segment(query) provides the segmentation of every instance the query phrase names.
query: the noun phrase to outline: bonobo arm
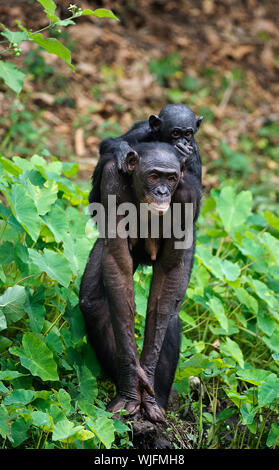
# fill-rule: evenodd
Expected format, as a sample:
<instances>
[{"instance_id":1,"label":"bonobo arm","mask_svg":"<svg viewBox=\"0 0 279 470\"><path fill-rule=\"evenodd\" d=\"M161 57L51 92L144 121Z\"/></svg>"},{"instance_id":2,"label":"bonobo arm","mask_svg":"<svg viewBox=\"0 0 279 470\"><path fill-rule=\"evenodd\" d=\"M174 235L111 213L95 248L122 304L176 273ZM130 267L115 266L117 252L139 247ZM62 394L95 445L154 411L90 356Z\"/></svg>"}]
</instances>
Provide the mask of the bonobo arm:
<instances>
[{"instance_id":1,"label":"bonobo arm","mask_svg":"<svg viewBox=\"0 0 279 470\"><path fill-rule=\"evenodd\" d=\"M118 376L118 391L116 397L109 406L110 411L115 412L124 407L131 415L139 409L141 401L141 390L146 388L151 395L155 395L153 389L149 384L145 373L141 367L139 362L134 334L134 314L133 261L129 250L127 238L120 238L116 233L116 238L112 238L106 237L102 257L102 268L103 280L109 304L109 307L116 345L119 378ZM108 208L108 195L118 192L121 200L121 189L124 186L122 180L126 177L118 173L115 161L109 161L104 168L103 172L101 188L101 202L105 205L106 215L109 219ZM116 227L123 216L117 215L116 222ZM129 194L125 194L125 199L129 198Z\"/></svg>"}]
</instances>

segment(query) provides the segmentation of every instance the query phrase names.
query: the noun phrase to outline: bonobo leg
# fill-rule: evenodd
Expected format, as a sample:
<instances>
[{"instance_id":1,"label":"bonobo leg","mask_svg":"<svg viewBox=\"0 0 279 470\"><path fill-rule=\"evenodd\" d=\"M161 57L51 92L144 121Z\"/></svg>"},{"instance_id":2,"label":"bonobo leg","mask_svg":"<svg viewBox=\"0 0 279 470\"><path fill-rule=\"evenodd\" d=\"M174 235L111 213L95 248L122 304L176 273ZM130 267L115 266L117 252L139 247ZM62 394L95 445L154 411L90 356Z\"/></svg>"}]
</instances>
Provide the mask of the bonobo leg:
<instances>
[{"instance_id":1,"label":"bonobo leg","mask_svg":"<svg viewBox=\"0 0 279 470\"><path fill-rule=\"evenodd\" d=\"M99 238L96 242L91 252L81 281L80 292L80 308L84 316L87 333L88 338L102 367L117 384L118 370L116 348L114 334L112 327L108 303L102 277L101 263L104 244L104 239Z\"/></svg>"},{"instance_id":2,"label":"bonobo leg","mask_svg":"<svg viewBox=\"0 0 279 470\"><path fill-rule=\"evenodd\" d=\"M173 335L172 329L175 324L179 308L188 283L192 265L193 247L188 250L175 249L174 244L175 239L166 239L162 254L154 266L153 276L148 303L147 312L144 343L140 361L142 366L145 371L151 385L154 386L155 382L155 371L157 375L156 384L157 391L160 387L160 375L165 374L164 389L161 394L161 400L159 399L165 409L178 358L178 347L176 343L179 339L177 333ZM153 421L164 421L164 412L157 402L155 398L150 396L145 390L142 397L142 404L149 418ZM171 355L167 357L167 351L170 345L170 340L174 348ZM165 337L169 325L169 330L165 339Z\"/></svg>"},{"instance_id":3,"label":"bonobo leg","mask_svg":"<svg viewBox=\"0 0 279 470\"><path fill-rule=\"evenodd\" d=\"M133 277L133 261L129 251L127 239L115 238L117 239L107 239L104 247L102 259L102 268L104 283L107 295L116 345L118 368L118 392L116 397L109 406L110 411L115 412L124 407L130 414L134 414L139 410L141 402L141 390L146 388L151 396L154 395L153 389L149 384L146 375L139 362L134 334L134 300Z\"/></svg>"},{"instance_id":4,"label":"bonobo leg","mask_svg":"<svg viewBox=\"0 0 279 470\"><path fill-rule=\"evenodd\" d=\"M183 279L182 279L173 312L171 312L170 319L161 350L155 373L155 386L154 384L156 401L165 411L167 408L168 400L176 369L179 357L180 345L180 329L179 310L189 282L193 262L194 244L191 248L185 251L184 260L184 268Z\"/></svg>"}]
</instances>

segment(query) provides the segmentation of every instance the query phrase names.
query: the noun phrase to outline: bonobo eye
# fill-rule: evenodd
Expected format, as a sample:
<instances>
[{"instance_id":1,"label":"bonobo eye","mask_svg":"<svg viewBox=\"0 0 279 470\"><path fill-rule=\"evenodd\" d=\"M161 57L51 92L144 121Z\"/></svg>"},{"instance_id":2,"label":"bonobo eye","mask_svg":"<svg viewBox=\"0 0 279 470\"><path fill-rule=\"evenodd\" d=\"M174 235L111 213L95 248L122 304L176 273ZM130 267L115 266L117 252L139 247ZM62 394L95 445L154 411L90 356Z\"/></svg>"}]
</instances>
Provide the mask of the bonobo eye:
<instances>
[{"instance_id":1,"label":"bonobo eye","mask_svg":"<svg viewBox=\"0 0 279 470\"><path fill-rule=\"evenodd\" d=\"M171 134L172 137L176 139L180 137L181 137L181 133L178 129L174 129Z\"/></svg>"},{"instance_id":2,"label":"bonobo eye","mask_svg":"<svg viewBox=\"0 0 279 470\"><path fill-rule=\"evenodd\" d=\"M192 130L187 130L184 135L186 139L187 139L191 138L193 133Z\"/></svg>"},{"instance_id":3,"label":"bonobo eye","mask_svg":"<svg viewBox=\"0 0 279 470\"><path fill-rule=\"evenodd\" d=\"M172 183L176 183L177 181L177 176L175 175L172 175L168 176L168 182Z\"/></svg>"},{"instance_id":4,"label":"bonobo eye","mask_svg":"<svg viewBox=\"0 0 279 470\"><path fill-rule=\"evenodd\" d=\"M159 178L158 174L154 173L151 174L147 176L149 177L147 178L149 182L153 183L159 180Z\"/></svg>"}]
</instances>

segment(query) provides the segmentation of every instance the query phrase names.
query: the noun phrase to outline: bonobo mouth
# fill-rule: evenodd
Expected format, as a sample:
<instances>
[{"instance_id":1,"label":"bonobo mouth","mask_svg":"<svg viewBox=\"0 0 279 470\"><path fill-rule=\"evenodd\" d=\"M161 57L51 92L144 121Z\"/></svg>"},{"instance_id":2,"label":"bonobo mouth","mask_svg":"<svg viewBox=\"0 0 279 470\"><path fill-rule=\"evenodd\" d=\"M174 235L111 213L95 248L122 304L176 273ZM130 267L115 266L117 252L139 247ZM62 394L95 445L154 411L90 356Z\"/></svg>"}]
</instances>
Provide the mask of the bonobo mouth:
<instances>
[{"instance_id":1,"label":"bonobo mouth","mask_svg":"<svg viewBox=\"0 0 279 470\"><path fill-rule=\"evenodd\" d=\"M170 204L169 202L160 202L162 203L156 202L152 202L148 204L148 207L152 213L160 215L162 215L167 212L168 208L169 208Z\"/></svg>"}]
</instances>

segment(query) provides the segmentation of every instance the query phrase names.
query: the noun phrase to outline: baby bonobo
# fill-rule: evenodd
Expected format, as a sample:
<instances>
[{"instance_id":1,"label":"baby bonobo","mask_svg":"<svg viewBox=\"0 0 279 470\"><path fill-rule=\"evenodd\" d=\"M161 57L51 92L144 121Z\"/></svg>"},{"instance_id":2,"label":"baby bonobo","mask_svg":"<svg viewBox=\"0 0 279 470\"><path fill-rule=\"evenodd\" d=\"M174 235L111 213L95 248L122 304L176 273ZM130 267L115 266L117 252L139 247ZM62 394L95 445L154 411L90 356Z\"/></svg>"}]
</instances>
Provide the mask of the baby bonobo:
<instances>
[{"instance_id":1,"label":"baby bonobo","mask_svg":"<svg viewBox=\"0 0 279 470\"><path fill-rule=\"evenodd\" d=\"M153 243L149 244L150 232L144 237L133 235L133 243L116 231L112 237L106 230L104 238L99 237L91 252L82 278L80 290L80 307L84 316L88 338L96 353L98 359L103 368L117 384L117 394L107 408L114 413L123 408L131 415L139 413L153 422L163 421L179 356L180 342L179 309L189 281L193 260L194 246L194 222L198 216L201 194L201 184L199 178L185 170L185 160L173 146L160 142L133 144L133 151L128 151L123 162L124 172L119 171L116 159L112 158L105 163L101 176L100 191L100 202L105 208L105 218L110 222L109 209L110 196L116 196L116 228L125 222L126 212L119 210L122 203L129 203L137 209L133 227L139 235L142 222L142 215L139 209L141 204L147 203L160 222L168 210L172 209L180 182L184 182L184 200L193 204L193 214L189 220L182 209L181 226L189 225L193 240L189 245L177 248L177 241L181 240L181 235L176 235L175 226L171 218L172 230L168 238L161 229L156 237L156 252L154 257ZM134 298L133 275L139 264L152 264L153 273L147 308L143 347L139 359L136 344L134 330L135 303Z\"/></svg>"},{"instance_id":2,"label":"baby bonobo","mask_svg":"<svg viewBox=\"0 0 279 470\"><path fill-rule=\"evenodd\" d=\"M112 158L116 160L118 169L124 173L127 172L125 161L126 155L134 150L134 146L138 143L145 142L165 142L170 144L178 150L181 159L187 157L186 164L186 171L193 173L201 182L201 160L198 147L194 137L199 128L203 118L202 116L196 119L192 110L185 105L179 104L172 104L164 106L158 115L152 114L148 120L135 123L133 127L125 134L116 138L108 138L101 142L100 149L100 158L93 175L93 187L89 198L90 202L100 202L100 184L103 168L106 162Z\"/></svg>"}]
</instances>

